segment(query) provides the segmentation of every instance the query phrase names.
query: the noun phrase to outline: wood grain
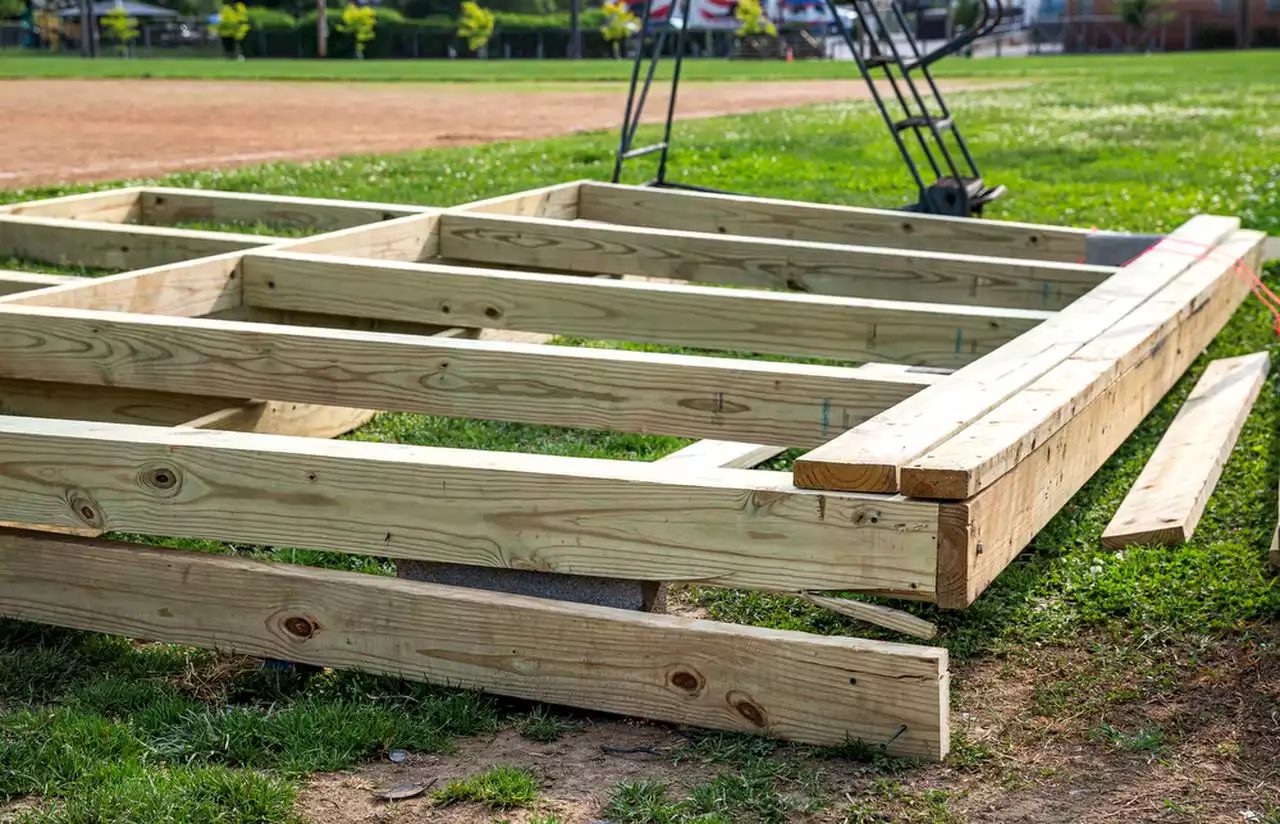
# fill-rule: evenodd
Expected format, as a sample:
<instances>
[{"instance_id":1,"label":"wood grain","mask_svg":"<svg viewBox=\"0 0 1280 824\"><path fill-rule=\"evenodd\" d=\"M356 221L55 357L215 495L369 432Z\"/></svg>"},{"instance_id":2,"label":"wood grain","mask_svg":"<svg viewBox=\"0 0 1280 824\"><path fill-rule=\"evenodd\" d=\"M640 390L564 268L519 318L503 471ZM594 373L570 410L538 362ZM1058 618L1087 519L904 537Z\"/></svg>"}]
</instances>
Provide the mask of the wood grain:
<instances>
[{"instance_id":1,"label":"wood grain","mask_svg":"<svg viewBox=\"0 0 1280 824\"><path fill-rule=\"evenodd\" d=\"M579 192L583 181L573 181L563 184L558 184L466 203L454 208L459 211L492 214L571 220L578 217Z\"/></svg>"},{"instance_id":2,"label":"wood grain","mask_svg":"<svg viewBox=\"0 0 1280 824\"><path fill-rule=\"evenodd\" d=\"M430 211L427 207L367 202L220 191L156 187L146 187L140 194L142 222L151 225L173 225L185 222L233 224L258 224L326 232L381 222Z\"/></svg>"},{"instance_id":3,"label":"wood grain","mask_svg":"<svg viewBox=\"0 0 1280 824\"><path fill-rule=\"evenodd\" d=\"M948 658L944 649L731 625L358 574L94 540L7 532L0 534L0 614L58 625L415 679L595 710L833 746L852 738L877 744L906 728L888 747L888 753L942 759L948 748Z\"/></svg>"},{"instance_id":4,"label":"wood grain","mask_svg":"<svg viewBox=\"0 0 1280 824\"><path fill-rule=\"evenodd\" d=\"M1243 232L1217 247L1212 253L1183 272L1123 319L1033 382L944 443L901 468L901 492L908 496L960 500L973 496L1010 470L1018 461L1064 425L1080 409L1084 408L1120 375L1148 356L1152 345L1169 337L1188 317L1237 293L1241 261L1259 253L1260 238Z\"/></svg>"},{"instance_id":5,"label":"wood grain","mask_svg":"<svg viewBox=\"0 0 1280 824\"><path fill-rule=\"evenodd\" d=\"M1266 351L1212 362L1186 400L1104 532L1101 538L1104 548L1121 549L1131 545L1155 545L1176 546L1189 541L1269 372L1270 360Z\"/></svg>"},{"instance_id":6,"label":"wood grain","mask_svg":"<svg viewBox=\"0 0 1280 824\"><path fill-rule=\"evenodd\" d=\"M67 219L0 215L0 254L61 266L77 266L115 270L135 270L268 245L281 239L272 237L163 227L91 222Z\"/></svg>"},{"instance_id":7,"label":"wood grain","mask_svg":"<svg viewBox=\"0 0 1280 824\"><path fill-rule=\"evenodd\" d=\"M639 275L833 295L890 300L928 300L932 302L1058 311L1115 271L1108 267L953 254L754 238L576 222L451 212L441 216L440 254L442 258L590 274Z\"/></svg>"},{"instance_id":8,"label":"wood grain","mask_svg":"<svg viewBox=\"0 0 1280 824\"><path fill-rule=\"evenodd\" d=\"M713 467L749 469L785 451L783 448L754 444L706 439L697 441L658 460L666 464L678 463L684 465L696 467Z\"/></svg>"},{"instance_id":9,"label":"wood grain","mask_svg":"<svg viewBox=\"0 0 1280 824\"><path fill-rule=\"evenodd\" d=\"M7 520L147 534L301 547L380 556L619 578L696 581L709 585L785 591L818 590L895 592L909 598L931 600L936 566L937 505L894 497L803 492L790 487L787 473L475 451L216 431L0 417L0 494Z\"/></svg>"},{"instance_id":10,"label":"wood grain","mask_svg":"<svg viewBox=\"0 0 1280 824\"><path fill-rule=\"evenodd\" d=\"M967 501L940 505L938 563L939 605L960 608L972 603L987 585L1003 570L1129 436L1223 326L1250 291L1246 279L1234 276L1225 279L1234 289L1193 314L1168 337L1153 344L1143 358L1072 419L991 486ZM1260 255L1255 251L1244 262L1256 271Z\"/></svg>"},{"instance_id":11,"label":"wood grain","mask_svg":"<svg viewBox=\"0 0 1280 824\"><path fill-rule=\"evenodd\" d=\"M1090 230L1003 221L948 217L786 200L587 182L582 183L578 218L629 226L904 249L1029 258L1073 263L1085 260L1085 239Z\"/></svg>"},{"instance_id":12,"label":"wood grain","mask_svg":"<svg viewBox=\"0 0 1280 824\"><path fill-rule=\"evenodd\" d=\"M810 603L865 622L926 640L935 638L938 626L904 611L881 605L866 602L820 595L815 593L802 593L801 597Z\"/></svg>"},{"instance_id":13,"label":"wood grain","mask_svg":"<svg viewBox=\"0 0 1280 824\"><path fill-rule=\"evenodd\" d=\"M74 276L54 275L12 270L0 270L0 296L31 291L69 283L84 282L84 279Z\"/></svg>"},{"instance_id":14,"label":"wood grain","mask_svg":"<svg viewBox=\"0 0 1280 824\"><path fill-rule=\"evenodd\" d=\"M802 487L886 492L899 490L900 468L943 443L1069 357L1142 304L1166 284L1194 264L1199 256L1239 229L1238 219L1201 215L1193 218L1106 282L1051 319L990 354L957 371L948 380L797 459L794 466L795 483Z\"/></svg>"},{"instance_id":15,"label":"wood grain","mask_svg":"<svg viewBox=\"0 0 1280 824\"><path fill-rule=\"evenodd\" d=\"M301 239L281 242L272 249L315 254L338 255L379 260L412 261L433 259L438 255L438 221L435 211L336 231Z\"/></svg>"},{"instance_id":16,"label":"wood grain","mask_svg":"<svg viewBox=\"0 0 1280 824\"><path fill-rule=\"evenodd\" d=\"M961 366L993 350L1052 316L1046 312L874 300L499 271L451 266L366 261L265 251L244 258L245 301L254 306L385 319L564 334L724 350L857 360L883 360L950 367Z\"/></svg>"},{"instance_id":17,"label":"wood grain","mask_svg":"<svg viewBox=\"0 0 1280 824\"><path fill-rule=\"evenodd\" d=\"M140 196L143 190L135 187L76 194L46 199L0 205L0 214L80 220L111 223L140 222L141 212Z\"/></svg>"},{"instance_id":18,"label":"wood grain","mask_svg":"<svg viewBox=\"0 0 1280 824\"><path fill-rule=\"evenodd\" d=\"M858 369L599 349L434 338L341 330L0 305L0 377L66 382L230 397L285 401L742 441L782 446L817 444L938 380L934 373L881 375L864 379Z\"/></svg>"}]
</instances>

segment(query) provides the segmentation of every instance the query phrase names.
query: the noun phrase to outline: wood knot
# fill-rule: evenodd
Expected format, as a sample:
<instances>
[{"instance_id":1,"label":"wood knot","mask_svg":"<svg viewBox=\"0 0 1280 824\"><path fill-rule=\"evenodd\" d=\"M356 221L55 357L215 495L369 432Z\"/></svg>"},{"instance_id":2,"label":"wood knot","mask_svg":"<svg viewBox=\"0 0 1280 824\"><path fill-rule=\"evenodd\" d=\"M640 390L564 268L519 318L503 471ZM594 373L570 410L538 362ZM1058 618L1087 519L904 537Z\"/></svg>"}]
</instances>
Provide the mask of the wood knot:
<instances>
[{"instance_id":1,"label":"wood knot","mask_svg":"<svg viewBox=\"0 0 1280 824\"><path fill-rule=\"evenodd\" d=\"M768 720L766 712L748 696L739 692L731 692L726 697L729 704L738 715L757 728L767 728Z\"/></svg>"},{"instance_id":2,"label":"wood knot","mask_svg":"<svg viewBox=\"0 0 1280 824\"><path fill-rule=\"evenodd\" d=\"M89 494L81 490L69 490L66 495L66 502L71 512L75 518L87 526L94 529L103 529L105 525L105 519L99 506Z\"/></svg>"},{"instance_id":3,"label":"wood knot","mask_svg":"<svg viewBox=\"0 0 1280 824\"><path fill-rule=\"evenodd\" d=\"M904 222L901 226L902 230L905 234L909 234L914 233L915 229L914 225L908 222Z\"/></svg>"},{"instance_id":4,"label":"wood knot","mask_svg":"<svg viewBox=\"0 0 1280 824\"><path fill-rule=\"evenodd\" d=\"M705 678L695 670L688 668L680 668L670 672L667 679L669 684L676 689L692 696L700 695L705 687Z\"/></svg>"},{"instance_id":5,"label":"wood knot","mask_svg":"<svg viewBox=\"0 0 1280 824\"><path fill-rule=\"evenodd\" d=\"M175 467L165 464L159 464L151 466L143 467L137 475L137 483L142 489L164 497L170 497L178 493L181 486L181 476Z\"/></svg>"},{"instance_id":6,"label":"wood knot","mask_svg":"<svg viewBox=\"0 0 1280 824\"><path fill-rule=\"evenodd\" d=\"M491 306L485 308L484 311L485 316L491 319L499 319L502 315L502 311L496 307Z\"/></svg>"},{"instance_id":7,"label":"wood knot","mask_svg":"<svg viewBox=\"0 0 1280 824\"><path fill-rule=\"evenodd\" d=\"M284 628L291 634L300 638L310 638L314 633L317 628L315 624L307 618L299 616L293 616L288 618L284 622Z\"/></svg>"}]
</instances>

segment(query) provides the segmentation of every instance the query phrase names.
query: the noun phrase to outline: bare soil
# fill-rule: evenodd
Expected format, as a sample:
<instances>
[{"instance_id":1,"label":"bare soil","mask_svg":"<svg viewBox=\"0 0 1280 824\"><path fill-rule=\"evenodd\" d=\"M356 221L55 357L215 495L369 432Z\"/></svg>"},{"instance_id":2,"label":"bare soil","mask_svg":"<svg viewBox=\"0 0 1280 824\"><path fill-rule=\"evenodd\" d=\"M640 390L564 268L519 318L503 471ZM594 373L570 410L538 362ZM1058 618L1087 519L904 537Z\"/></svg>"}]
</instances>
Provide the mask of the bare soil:
<instances>
[{"instance_id":1,"label":"bare soil","mask_svg":"<svg viewBox=\"0 0 1280 824\"><path fill-rule=\"evenodd\" d=\"M223 168L281 161L303 161L348 155L537 138L617 127L622 120L626 89L621 85L499 87L437 84L363 84L157 80L28 80L0 81L0 110L6 113L4 129L0 130L0 187L11 188L153 177L180 170ZM868 98L868 88L860 81L808 81L804 82L686 84L681 87L679 113L683 119ZM665 89L645 106L651 121L665 111Z\"/></svg>"}]
</instances>

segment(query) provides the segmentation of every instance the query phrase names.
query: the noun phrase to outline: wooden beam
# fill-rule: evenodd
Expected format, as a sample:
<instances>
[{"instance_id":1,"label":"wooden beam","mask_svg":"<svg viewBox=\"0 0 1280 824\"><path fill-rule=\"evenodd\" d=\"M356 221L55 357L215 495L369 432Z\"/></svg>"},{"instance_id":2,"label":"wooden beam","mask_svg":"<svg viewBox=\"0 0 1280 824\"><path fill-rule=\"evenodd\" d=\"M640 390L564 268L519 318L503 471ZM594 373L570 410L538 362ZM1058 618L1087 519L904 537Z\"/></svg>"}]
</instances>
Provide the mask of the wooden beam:
<instances>
[{"instance_id":1,"label":"wooden beam","mask_svg":"<svg viewBox=\"0 0 1280 824\"><path fill-rule=\"evenodd\" d=\"M973 496L1010 470L1018 461L1064 425L1080 409L1085 407L1122 374L1150 354L1151 345L1166 339L1193 314L1222 303L1238 292L1241 261L1258 255L1259 238L1242 233L1219 246L1203 260L1198 261L1118 323L949 440L901 468L901 493L910 496L958 500Z\"/></svg>"},{"instance_id":2,"label":"wooden beam","mask_svg":"<svg viewBox=\"0 0 1280 824\"><path fill-rule=\"evenodd\" d=\"M946 607L964 607L971 603L1090 478L1135 429L1217 333L1250 290L1246 279L1232 275L1225 279L1235 290L1192 315L1167 338L1153 343L1147 356L1114 381L1103 393L990 487L967 501L940 505L938 560L939 604ZM1259 258L1256 250L1245 262L1256 270Z\"/></svg>"},{"instance_id":3,"label":"wooden beam","mask_svg":"<svg viewBox=\"0 0 1280 824\"><path fill-rule=\"evenodd\" d=\"M253 398L569 426L738 440L786 446L816 444L939 380L936 374L861 375L859 369L600 349L481 341L100 312L0 305L0 377L53 381L243 398Z\"/></svg>"},{"instance_id":4,"label":"wooden beam","mask_svg":"<svg viewBox=\"0 0 1280 824\"><path fill-rule=\"evenodd\" d=\"M311 256L265 250L245 257L245 303L256 306L384 319L578 335L725 350L857 360L886 360L929 365L960 366L994 350L1053 315L1045 312L875 300L511 272L459 267Z\"/></svg>"},{"instance_id":5,"label":"wooden beam","mask_svg":"<svg viewBox=\"0 0 1280 824\"><path fill-rule=\"evenodd\" d=\"M1212 362L1187 399L1104 532L1101 538L1104 548L1121 549L1131 545L1179 545L1189 541L1269 372L1270 360L1266 351Z\"/></svg>"},{"instance_id":6,"label":"wooden beam","mask_svg":"<svg viewBox=\"0 0 1280 824\"><path fill-rule=\"evenodd\" d=\"M591 274L637 275L886 300L927 299L934 302L1058 311L1115 272L1109 267L867 247L727 236L672 230L618 227L600 224L450 212L441 216L440 256L454 261L472 261Z\"/></svg>"},{"instance_id":7,"label":"wooden beam","mask_svg":"<svg viewBox=\"0 0 1280 824\"><path fill-rule=\"evenodd\" d=\"M455 210L479 213L572 220L579 216L579 192L584 181L579 180L471 202L457 206Z\"/></svg>"},{"instance_id":8,"label":"wooden beam","mask_svg":"<svg viewBox=\"0 0 1280 824\"><path fill-rule=\"evenodd\" d=\"M948 748L948 658L943 649L732 625L322 569L96 540L7 532L0 535L0 614L50 624L404 677L595 710L834 746L853 738L875 744L891 739L887 753L942 759Z\"/></svg>"},{"instance_id":9,"label":"wooden beam","mask_svg":"<svg viewBox=\"0 0 1280 824\"><path fill-rule=\"evenodd\" d=\"M1103 284L1049 320L992 353L961 369L935 390L925 393L847 432L796 460L794 471L795 482L801 487L871 491L898 491L900 468L939 445L1071 356L1090 341L1120 321L1178 275L1194 264L1199 256L1239 229L1238 219L1200 215L1192 219Z\"/></svg>"},{"instance_id":10,"label":"wooden beam","mask_svg":"<svg viewBox=\"0 0 1280 824\"><path fill-rule=\"evenodd\" d=\"M697 441L658 460L665 464L677 464L701 468L712 467L749 469L783 452L785 448L737 442L709 440Z\"/></svg>"},{"instance_id":11,"label":"wooden beam","mask_svg":"<svg viewBox=\"0 0 1280 824\"><path fill-rule=\"evenodd\" d=\"M160 187L147 187L141 193L142 222L152 225L173 225L185 222L197 222L219 224L261 224L326 232L371 224L432 211L427 207L355 201Z\"/></svg>"},{"instance_id":12,"label":"wooden beam","mask_svg":"<svg viewBox=\"0 0 1280 824\"><path fill-rule=\"evenodd\" d=\"M876 591L929 601L936 572L937 505L894 497L803 492L790 486L786 472L663 466L660 462L613 461L200 430L0 417L0 495L8 520L156 535L293 546L379 556L641 580L695 581L707 585L771 590Z\"/></svg>"},{"instance_id":13,"label":"wooden beam","mask_svg":"<svg viewBox=\"0 0 1280 824\"><path fill-rule=\"evenodd\" d=\"M333 438L350 432L369 422L378 411L338 407L265 401L254 401L244 405L224 408L187 421L179 425L184 428L267 433L276 435L324 438Z\"/></svg>"},{"instance_id":14,"label":"wooden beam","mask_svg":"<svg viewBox=\"0 0 1280 824\"><path fill-rule=\"evenodd\" d=\"M279 243L272 249L311 254L337 255L380 260L407 261L429 260L436 257L438 252L438 215L433 211L373 224L349 228L311 237Z\"/></svg>"},{"instance_id":15,"label":"wooden beam","mask_svg":"<svg viewBox=\"0 0 1280 824\"><path fill-rule=\"evenodd\" d=\"M30 291L68 283L81 282L85 279L74 276L55 275L11 270L0 270L0 296Z\"/></svg>"},{"instance_id":16,"label":"wooden beam","mask_svg":"<svg viewBox=\"0 0 1280 824\"><path fill-rule=\"evenodd\" d=\"M992 220L946 217L904 212L752 197L583 182L577 218L627 226L903 249L1015 257L1075 263L1086 259L1085 239L1090 230Z\"/></svg>"},{"instance_id":17,"label":"wooden beam","mask_svg":"<svg viewBox=\"0 0 1280 824\"><path fill-rule=\"evenodd\" d=\"M0 215L0 254L62 266L76 266L120 270L135 270L268 245L281 240L274 237L149 226L100 223L65 219Z\"/></svg>"},{"instance_id":18,"label":"wooden beam","mask_svg":"<svg viewBox=\"0 0 1280 824\"><path fill-rule=\"evenodd\" d=\"M1 297L0 306L45 307L67 309L89 309L108 312L151 313L173 317L196 317L239 307L242 302L239 252L182 262L100 278L75 278L62 285Z\"/></svg>"},{"instance_id":19,"label":"wooden beam","mask_svg":"<svg viewBox=\"0 0 1280 824\"><path fill-rule=\"evenodd\" d=\"M34 380L0 379L0 414L44 418L56 418L146 425L173 426L225 409L230 405L228 399L195 395L132 389L110 386L81 385Z\"/></svg>"},{"instance_id":20,"label":"wooden beam","mask_svg":"<svg viewBox=\"0 0 1280 824\"><path fill-rule=\"evenodd\" d=\"M937 632L937 626L907 612L878 604L820 595L815 593L801 593L800 597L812 604L861 621L926 640L934 638Z\"/></svg>"},{"instance_id":21,"label":"wooden beam","mask_svg":"<svg viewBox=\"0 0 1280 824\"><path fill-rule=\"evenodd\" d=\"M0 205L0 214L79 220L112 223L125 223L139 221L141 214L141 188L134 187L76 194L40 200Z\"/></svg>"}]
</instances>

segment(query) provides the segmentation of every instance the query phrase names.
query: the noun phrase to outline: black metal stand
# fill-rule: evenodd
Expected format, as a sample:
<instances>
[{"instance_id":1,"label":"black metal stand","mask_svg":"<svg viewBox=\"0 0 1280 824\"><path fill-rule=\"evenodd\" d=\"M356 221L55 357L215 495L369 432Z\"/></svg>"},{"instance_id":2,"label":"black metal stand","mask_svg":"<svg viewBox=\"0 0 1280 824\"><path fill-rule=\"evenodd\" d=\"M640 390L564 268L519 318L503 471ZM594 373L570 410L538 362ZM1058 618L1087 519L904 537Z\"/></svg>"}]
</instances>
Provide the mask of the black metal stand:
<instances>
[{"instance_id":1,"label":"black metal stand","mask_svg":"<svg viewBox=\"0 0 1280 824\"><path fill-rule=\"evenodd\" d=\"M922 52L899 0L890 0L888 7L906 42L904 51L893 40L875 0L849 0L858 20L865 47L837 11L836 0L825 0L837 33L847 46L917 187L917 203L904 207L911 211L958 216L980 215L984 206L1005 193L1005 186L987 186L928 67L941 58L960 51L998 27L1005 13L1000 0L982 4L982 17L973 28L932 51ZM690 16L690 0L671 0L673 13L679 6L680 24L675 37L675 61L662 141L637 148L633 143L671 27L668 22L650 33L653 0L646 0L612 180L619 183L626 162L660 152L656 177L642 185L719 193L713 188L673 182L667 179L675 106ZM887 102L876 82L878 69L888 82L895 102ZM921 165L932 171L932 182L927 182ZM916 146L925 163L919 163L911 145ZM953 143L960 157L960 162L947 143ZM914 140L904 138L904 133L912 133Z\"/></svg>"}]
</instances>

